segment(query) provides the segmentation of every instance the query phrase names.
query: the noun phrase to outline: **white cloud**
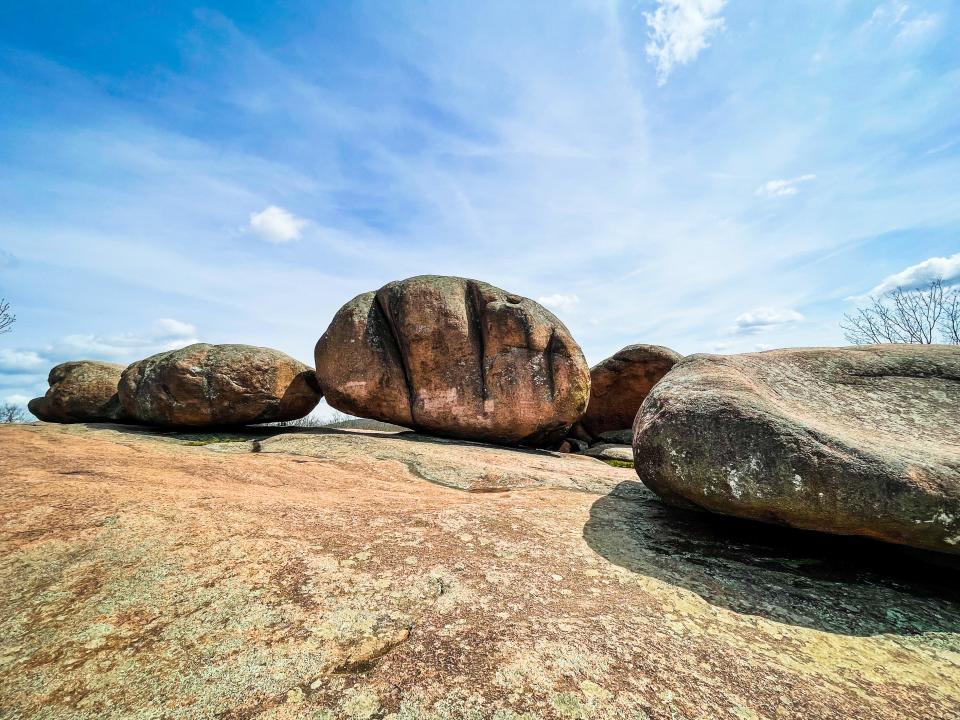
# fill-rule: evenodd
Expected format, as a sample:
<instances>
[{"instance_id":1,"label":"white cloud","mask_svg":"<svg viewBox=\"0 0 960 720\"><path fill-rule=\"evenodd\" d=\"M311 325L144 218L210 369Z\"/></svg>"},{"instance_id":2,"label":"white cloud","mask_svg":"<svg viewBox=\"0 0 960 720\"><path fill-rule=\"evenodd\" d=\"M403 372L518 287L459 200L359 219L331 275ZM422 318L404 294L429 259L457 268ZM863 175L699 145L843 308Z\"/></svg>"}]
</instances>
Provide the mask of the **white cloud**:
<instances>
[{"instance_id":1,"label":"white cloud","mask_svg":"<svg viewBox=\"0 0 960 720\"><path fill-rule=\"evenodd\" d=\"M923 13L915 18L902 24L896 37L895 41L898 45L905 46L917 46L922 44L926 40L932 37L940 27L940 16L929 13Z\"/></svg>"},{"instance_id":2,"label":"white cloud","mask_svg":"<svg viewBox=\"0 0 960 720\"><path fill-rule=\"evenodd\" d=\"M911 13L911 6L907 3L900 0L891 0L878 6L872 14L866 26L877 28L885 28L891 31L895 31L894 43L901 47L916 47L934 36L941 26L941 17L936 14L924 11L917 13Z\"/></svg>"},{"instance_id":3,"label":"white cloud","mask_svg":"<svg viewBox=\"0 0 960 720\"><path fill-rule=\"evenodd\" d=\"M941 279L948 285L960 285L960 253L946 257L933 257L884 278L879 284L863 295L848 299L859 300L872 296L879 296L899 287L906 290L918 288L937 278Z\"/></svg>"},{"instance_id":4,"label":"white cloud","mask_svg":"<svg viewBox=\"0 0 960 720\"><path fill-rule=\"evenodd\" d=\"M32 398L26 395L20 394L12 394L5 397L4 401L11 404L25 407Z\"/></svg>"},{"instance_id":5,"label":"white cloud","mask_svg":"<svg viewBox=\"0 0 960 720\"><path fill-rule=\"evenodd\" d=\"M173 319L169 318L161 318L156 321L155 325L159 332L161 337L181 338L186 337L192 337L196 335L196 329L194 325Z\"/></svg>"},{"instance_id":6,"label":"white cloud","mask_svg":"<svg viewBox=\"0 0 960 720\"><path fill-rule=\"evenodd\" d=\"M250 229L268 242L277 243L285 243L301 239L303 229L307 224L306 220L298 218L285 209L272 204L259 213L251 213L250 218Z\"/></svg>"},{"instance_id":7,"label":"white cloud","mask_svg":"<svg viewBox=\"0 0 960 720\"><path fill-rule=\"evenodd\" d=\"M804 320L804 316L795 310L771 308L761 308L739 315L735 320L733 332L738 335L755 335L770 329L794 323Z\"/></svg>"},{"instance_id":8,"label":"white cloud","mask_svg":"<svg viewBox=\"0 0 960 720\"><path fill-rule=\"evenodd\" d=\"M785 197L795 195L799 192L798 186L799 184L812 181L816 179L816 175L812 174L806 174L795 178L770 180L758 187L755 192L757 196L770 198L779 197Z\"/></svg>"},{"instance_id":9,"label":"white cloud","mask_svg":"<svg viewBox=\"0 0 960 720\"><path fill-rule=\"evenodd\" d=\"M15 375L44 372L55 365L69 360L96 359L120 362L130 362L163 351L183 347L200 341L195 337L196 329L191 324L169 318L156 320L149 332L132 332L109 335L87 334L74 334L66 336L40 350L0 350L0 374Z\"/></svg>"},{"instance_id":10,"label":"white cloud","mask_svg":"<svg viewBox=\"0 0 960 720\"><path fill-rule=\"evenodd\" d=\"M0 373L12 374L33 373L39 370L45 369L47 365L47 360L36 352L32 351L18 351L6 349L0 349Z\"/></svg>"},{"instance_id":11,"label":"white cloud","mask_svg":"<svg viewBox=\"0 0 960 720\"><path fill-rule=\"evenodd\" d=\"M727 0L658 0L658 6L654 13L644 13L650 32L650 40L646 47L647 56L656 62L658 85L665 84L674 67L692 62L707 45L707 37L724 27L724 19L719 15Z\"/></svg>"},{"instance_id":12,"label":"white cloud","mask_svg":"<svg viewBox=\"0 0 960 720\"><path fill-rule=\"evenodd\" d=\"M84 334L75 334L67 336L48 348L45 354L53 358L78 359L90 357L121 362L137 360L155 353L180 348L200 341L195 337L196 328L191 324L169 318L163 318L154 322L152 332L132 332L110 335Z\"/></svg>"},{"instance_id":13,"label":"white cloud","mask_svg":"<svg viewBox=\"0 0 960 720\"><path fill-rule=\"evenodd\" d=\"M909 8L908 4L899 0L892 0L877 6L871 14L870 24L885 24L896 25L901 23Z\"/></svg>"},{"instance_id":14,"label":"white cloud","mask_svg":"<svg viewBox=\"0 0 960 720\"><path fill-rule=\"evenodd\" d=\"M553 295L538 297L537 302L549 308L561 311L570 311L579 304L580 300L578 296L574 294L567 295L563 294L551 294Z\"/></svg>"}]
</instances>

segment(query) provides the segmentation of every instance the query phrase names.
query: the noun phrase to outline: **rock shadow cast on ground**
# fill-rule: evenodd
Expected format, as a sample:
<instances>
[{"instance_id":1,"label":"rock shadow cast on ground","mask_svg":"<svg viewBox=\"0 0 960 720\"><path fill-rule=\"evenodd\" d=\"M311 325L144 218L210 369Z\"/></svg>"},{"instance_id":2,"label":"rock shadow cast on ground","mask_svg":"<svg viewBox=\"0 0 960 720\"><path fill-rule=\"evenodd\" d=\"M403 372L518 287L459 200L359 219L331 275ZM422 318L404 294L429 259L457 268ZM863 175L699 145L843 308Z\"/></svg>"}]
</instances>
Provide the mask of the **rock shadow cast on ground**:
<instances>
[{"instance_id":1,"label":"rock shadow cast on ground","mask_svg":"<svg viewBox=\"0 0 960 720\"><path fill-rule=\"evenodd\" d=\"M595 553L624 568L690 590L715 606L779 622L838 634L864 636L883 634L911 635L960 632L960 563L953 557L902 548L865 539L834 536L712 514L677 509L665 504L640 482L625 481L593 504L582 536Z\"/></svg>"}]
</instances>

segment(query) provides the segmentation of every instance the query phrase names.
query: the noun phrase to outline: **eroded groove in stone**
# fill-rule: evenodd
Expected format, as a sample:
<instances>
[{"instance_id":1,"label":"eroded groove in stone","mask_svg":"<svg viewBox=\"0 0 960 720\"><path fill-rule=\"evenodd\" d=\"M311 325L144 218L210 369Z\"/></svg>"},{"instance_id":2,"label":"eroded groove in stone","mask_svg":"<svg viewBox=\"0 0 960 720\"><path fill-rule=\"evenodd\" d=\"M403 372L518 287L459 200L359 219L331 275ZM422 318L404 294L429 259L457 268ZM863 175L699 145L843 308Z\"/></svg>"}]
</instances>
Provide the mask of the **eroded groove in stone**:
<instances>
[{"instance_id":1,"label":"eroded groove in stone","mask_svg":"<svg viewBox=\"0 0 960 720\"><path fill-rule=\"evenodd\" d=\"M474 330L472 336L476 338L475 344L476 348L478 369L482 392L483 401L488 400L488 394L486 378L485 345L485 330L483 318L484 304L479 294L479 289L474 281L467 281L465 296L467 317Z\"/></svg>"},{"instance_id":2,"label":"eroded groove in stone","mask_svg":"<svg viewBox=\"0 0 960 720\"><path fill-rule=\"evenodd\" d=\"M416 406L416 391L412 382L406 359L406 355L401 336L397 329L389 297L389 290L382 289L375 294L375 305L381 316L388 331L386 339L391 343L396 352L397 360L407 392L409 412L411 419L416 422L415 410Z\"/></svg>"},{"instance_id":3,"label":"eroded groove in stone","mask_svg":"<svg viewBox=\"0 0 960 720\"><path fill-rule=\"evenodd\" d=\"M438 435L515 444L534 437L545 444L555 442L583 412L589 395L589 375L581 350L559 320L538 304L476 280L439 276L421 276L388 284L377 292L360 295L340 309L316 347L317 376L331 406L352 414L410 426ZM362 310L369 302L377 305L375 317Z\"/></svg>"}]
</instances>

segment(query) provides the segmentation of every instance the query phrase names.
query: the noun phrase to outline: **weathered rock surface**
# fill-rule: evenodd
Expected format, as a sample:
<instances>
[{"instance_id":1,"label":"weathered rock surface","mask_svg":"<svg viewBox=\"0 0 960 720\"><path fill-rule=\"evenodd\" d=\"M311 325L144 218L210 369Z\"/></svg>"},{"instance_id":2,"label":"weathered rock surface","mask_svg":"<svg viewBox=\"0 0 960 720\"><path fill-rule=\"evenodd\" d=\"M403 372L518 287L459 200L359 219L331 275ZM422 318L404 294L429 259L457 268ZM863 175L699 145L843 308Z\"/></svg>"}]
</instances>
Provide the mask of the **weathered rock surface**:
<instances>
[{"instance_id":1,"label":"weathered rock surface","mask_svg":"<svg viewBox=\"0 0 960 720\"><path fill-rule=\"evenodd\" d=\"M111 363L95 361L72 361L60 364L51 369L48 378L49 388L44 396L31 400L28 405L29 411L42 421L62 423L85 422L121 422L125 417L118 398L117 389L124 366Z\"/></svg>"},{"instance_id":2,"label":"weathered rock surface","mask_svg":"<svg viewBox=\"0 0 960 720\"><path fill-rule=\"evenodd\" d=\"M230 426L293 420L306 416L317 404L321 396L312 369L277 350L243 345L194 344L184 348L158 354L132 364L123 372L119 385L120 401L128 415L142 423L163 426Z\"/></svg>"},{"instance_id":3,"label":"weathered rock surface","mask_svg":"<svg viewBox=\"0 0 960 720\"><path fill-rule=\"evenodd\" d=\"M901 544L952 553L960 552L960 346L881 345L844 348L808 348L729 356L696 355L681 361L654 389L637 415L634 431L635 468L643 482L674 504L838 534L861 535Z\"/></svg>"},{"instance_id":4,"label":"weathered rock surface","mask_svg":"<svg viewBox=\"0 0 960 720\"><path fill-rule=\"evenodd\" d=\"M581 350L559 319L533 301L504 291L483 282L454 277L420 276L388 284L379 290L359 295L340 309L315 348L317 376L328 403L339 410L445 436L512 444L548 445L559 441L585 408L589 394L589 372Z\"/></svg>"},{"instance_id":5,"label":"weathered rock surface","mask_svg":"<svg viewBox=\"0 0 960 720\"><path fill-rule=\"evenodd\" d=\"M631 446L618 444L606 443L600 443L590 447L582 452L583 455L604 460L614 460L633 463L633 451Z\"/></svg>"},{"instance_id":6,"label":"weathered rock surface","mask_svg":"<svg viewBox=\"0 0 960 720\"><path fill-rule=\"evenodd\" d=\"M654 385L683 357L665 346L637 344L628 346L591 368L591 394L586 412L580 422L589 434L596 437L607 431L615 431L631 428L638 409Z\"/></svg>"},{"instance_id":7,"label":"weathered rock surface","mask_svg":"<svg viewBox=\"0 0 960 720\"><path fill-rule=\"evenodd\" d=\"M927 565L925 554L895 547L880 555L871 541L825 536L670 508L636 481L633 471L574 456L375 433L306 431L265 437L272 427L225 434L164 432L114 426L0 426L0 714L13 720L371 719L582 720L768 719L921 720L955 717L960 697L960 600L956 568ZM478 492L488 472L501 492Z\"/></svg>"}]
</instances>

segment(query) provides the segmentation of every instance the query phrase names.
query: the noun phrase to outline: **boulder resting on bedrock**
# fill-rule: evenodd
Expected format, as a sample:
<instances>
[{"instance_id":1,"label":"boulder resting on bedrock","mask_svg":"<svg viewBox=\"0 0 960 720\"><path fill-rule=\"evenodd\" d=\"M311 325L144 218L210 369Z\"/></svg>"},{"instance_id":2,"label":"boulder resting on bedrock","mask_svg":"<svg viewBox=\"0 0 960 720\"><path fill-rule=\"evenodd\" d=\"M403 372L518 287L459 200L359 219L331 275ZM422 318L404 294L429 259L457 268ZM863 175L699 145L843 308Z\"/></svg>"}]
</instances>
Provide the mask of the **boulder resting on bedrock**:
<instances>
[{"instance_id":1,"label":"boulder resting on bedrock","mask_svg":"<svg viewBox=\"0 0 960 720\"><path fill-rule=\"evenodd\" d=\"M420 276L390 283L375 292L363 293L341 307L315 349L317 377L329 405L342 411L444 436L509 444L547 445L558 442L584 411L589 395L590 373L581 350L563 323L538 303L477 280L444 276Z\"/></svg>"},{"instance_id":2,"label":"boulder resting on bedrock","mask_svg":"<svg viewBox=\"0 0 960 720\"><path fill-rule=\"evenodd\" d=\"M666 500L677 505L831 533L866 536L889 542L949 553L960 553L960 346L876 345L855 347L790 349L730 356L696 355L683 359L653 389L636 415L633 444L636 470L641 480Z\"/></svg>"}]
</instances>

